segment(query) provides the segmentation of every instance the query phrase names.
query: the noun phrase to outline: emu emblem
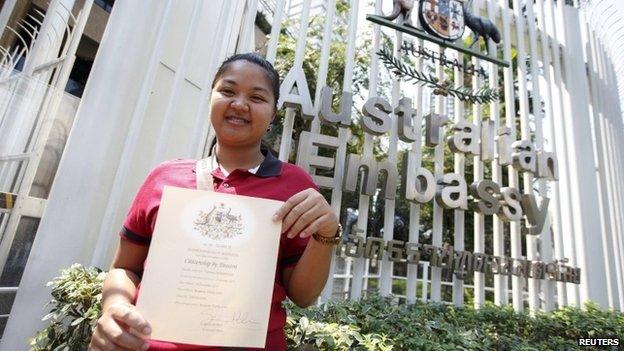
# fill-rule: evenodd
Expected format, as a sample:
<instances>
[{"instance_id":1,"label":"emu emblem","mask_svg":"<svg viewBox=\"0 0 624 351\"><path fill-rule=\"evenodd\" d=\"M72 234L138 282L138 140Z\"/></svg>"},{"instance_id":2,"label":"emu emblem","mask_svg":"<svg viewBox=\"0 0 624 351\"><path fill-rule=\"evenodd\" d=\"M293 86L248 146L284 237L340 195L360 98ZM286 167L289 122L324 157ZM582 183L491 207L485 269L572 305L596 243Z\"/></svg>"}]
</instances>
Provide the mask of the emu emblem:
<instances>
[{"instance_id":1,"label":"emu emblem","mask_svg":"<svg viewBox=\"0 0 624 351\"><path fill-rule=\"evenodd\" d=\"M456 40L462 37L465 29L465 23L463 7L461 0L421 0L420 5L419 13L421 24L428 32L432 34L448 40Z\"/></svg>"}]
</instances>

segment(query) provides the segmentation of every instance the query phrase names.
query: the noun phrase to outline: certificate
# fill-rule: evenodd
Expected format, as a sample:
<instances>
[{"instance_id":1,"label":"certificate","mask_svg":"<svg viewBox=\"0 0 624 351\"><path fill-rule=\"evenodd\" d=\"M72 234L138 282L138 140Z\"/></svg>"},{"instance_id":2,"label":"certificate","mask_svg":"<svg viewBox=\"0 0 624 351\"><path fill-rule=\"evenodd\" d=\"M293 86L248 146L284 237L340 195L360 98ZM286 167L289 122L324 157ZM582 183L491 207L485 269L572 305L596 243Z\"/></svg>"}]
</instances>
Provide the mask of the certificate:
<instances>
[{"instance_id":1,"label":"certificate","mask_svg":"<svg viewBox=\"0 0 624 351\"><path fill-rule=\"evenodd\" d=\"M165 186L141 284L140 292L136 306L152 326L152 339L187 344L232 347L264 347L268 326L269 315L274 284L281 227L281 222L273 222L272 217L283 203L278 201L190 189Z\"/></svg>"}]
</instances>

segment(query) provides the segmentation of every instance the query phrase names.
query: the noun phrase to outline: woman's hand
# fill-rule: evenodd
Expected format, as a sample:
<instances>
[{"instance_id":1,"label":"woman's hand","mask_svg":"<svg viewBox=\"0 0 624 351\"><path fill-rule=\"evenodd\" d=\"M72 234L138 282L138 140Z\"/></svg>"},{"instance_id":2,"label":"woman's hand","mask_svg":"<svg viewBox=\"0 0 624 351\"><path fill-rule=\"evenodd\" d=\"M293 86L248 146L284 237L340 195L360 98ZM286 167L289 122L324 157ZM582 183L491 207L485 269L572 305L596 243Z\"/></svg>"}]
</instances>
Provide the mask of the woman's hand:
<instances>
[{"instance_id":1,"label":"woman's hand","mask_svg":"<svg viewBox=\"0 0 624 351\"><path fill-rule=\"evenodd\" d=\"M128 303L117 302L110 305L104 310L103 315L99 318L88 349L90 351L135 350L147 350L150 344L145 340L151 332L151 328L149 324L141 315L134 306Z\"/></svg>"},{"instance_id":2,"label":"woman's hand","mask_svg":"<svg viewBox=\"0 0 624 351\"><path fill-rule=\"evenodd\" d=\"M273 218L276 221L283 219L282 226L282 233L288 230L287 237L292 238L298 234L303 238L310 236L315 233L327 237L334 237L338 229L338 219L325 199L319 192L313 189L306 189L290 197L276 213Z\"/></svg>"}]
</instances>

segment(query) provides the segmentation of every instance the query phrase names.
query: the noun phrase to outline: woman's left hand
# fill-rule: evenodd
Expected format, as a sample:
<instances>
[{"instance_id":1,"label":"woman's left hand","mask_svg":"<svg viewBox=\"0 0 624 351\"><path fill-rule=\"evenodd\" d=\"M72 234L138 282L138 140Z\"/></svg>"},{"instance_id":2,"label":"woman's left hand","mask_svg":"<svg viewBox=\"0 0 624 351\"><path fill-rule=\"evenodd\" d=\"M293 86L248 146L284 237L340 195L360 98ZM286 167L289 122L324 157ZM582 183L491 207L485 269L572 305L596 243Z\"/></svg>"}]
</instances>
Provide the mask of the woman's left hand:
<instances>
[{"instance_id":1,"label":"woman's left hand","mask_svg":"<svg viewBox=\"0 0 624 351\"><path fill-rule=\"evenodd\" d=\"M288 230L287 237L292 238L299 234L303 239L315 233L327 237L334 237L338 229L338 219L325 199L319 192L313 189L309 188L298 193L289 198L273 217L274 222L283 219L282 226L282 233Z\"/></svg>"}]
</instances>

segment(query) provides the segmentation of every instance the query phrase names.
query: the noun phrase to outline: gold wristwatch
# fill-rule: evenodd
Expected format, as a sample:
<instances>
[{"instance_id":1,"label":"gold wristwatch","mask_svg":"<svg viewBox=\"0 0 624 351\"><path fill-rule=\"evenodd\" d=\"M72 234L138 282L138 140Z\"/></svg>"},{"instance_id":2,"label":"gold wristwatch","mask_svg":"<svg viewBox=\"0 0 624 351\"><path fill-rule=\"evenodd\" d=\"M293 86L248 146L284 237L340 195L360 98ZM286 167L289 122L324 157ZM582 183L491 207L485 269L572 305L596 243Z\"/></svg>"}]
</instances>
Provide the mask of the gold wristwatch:
<instances>
[{"instance_id":1,"label":"gold wristwatch","mask_svg":"<svg viewBox=\"0 0 624 351\"><path fill-rule=\"evenodd\" d=\"M335 245L339 243L340 243L341 238L343 230L343 229L340 223L339 222L338 227L338 228L334 237L327 237L320 235L317 233L312 234L312 238L321 244L326 245Z\"/></svg>"}]
</instances>

